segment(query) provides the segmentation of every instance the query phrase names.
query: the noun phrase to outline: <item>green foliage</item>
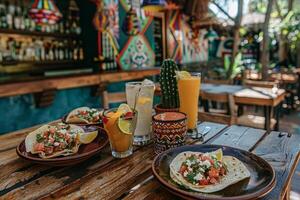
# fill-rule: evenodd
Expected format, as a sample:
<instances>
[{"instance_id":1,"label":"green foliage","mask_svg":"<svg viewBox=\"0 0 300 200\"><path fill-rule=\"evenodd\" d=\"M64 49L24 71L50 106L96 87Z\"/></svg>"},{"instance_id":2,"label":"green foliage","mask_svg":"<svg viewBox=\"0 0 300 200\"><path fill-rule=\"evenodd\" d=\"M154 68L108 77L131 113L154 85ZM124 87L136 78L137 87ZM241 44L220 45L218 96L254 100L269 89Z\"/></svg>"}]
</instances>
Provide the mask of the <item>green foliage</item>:
<instances>
[{"instance_id":1,"label":"green foliage","mask_svg":"<svg viewBox=\"0 0 300 200\"><path fill-rule=\"evenodd\" d=\"M159 83L160 81L162 95L161 102L161 107L164 108L178 108L179 106L179 99L177 83L176 75L176 71L178 71L178 67L174 60L170 59L167 59L163 61L163 63L161 69Z\"/></svg>"},{"instance_id":2,"label":"green foliage","mask_svg":"<svg viewBox=\"0 0 300 200\"><path fill-rule=\"evenodd\" d=\"M226 77L231 79L233 78L238 74L241 72L242 68L242 54L243 53L239 52L234 59L233 65L232 68L232 73L228 76L230 77ZM226 74L227 74L230 68L231 60L229 56L225 56L224 59L224 69Z\"/></svg>"}]
</instances>

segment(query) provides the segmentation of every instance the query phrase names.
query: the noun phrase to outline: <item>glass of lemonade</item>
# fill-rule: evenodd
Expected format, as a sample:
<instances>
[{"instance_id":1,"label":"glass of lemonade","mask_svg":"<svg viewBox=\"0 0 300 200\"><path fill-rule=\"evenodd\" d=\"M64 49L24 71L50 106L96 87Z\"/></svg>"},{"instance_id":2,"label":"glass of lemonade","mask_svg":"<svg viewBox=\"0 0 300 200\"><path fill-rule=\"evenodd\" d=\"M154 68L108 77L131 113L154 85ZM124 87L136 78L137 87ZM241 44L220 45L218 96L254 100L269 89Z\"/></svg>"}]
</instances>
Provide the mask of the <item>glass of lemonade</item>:
<instances>
[{"instance_id":1,"label":"glass of lemonade","mask_svg":"<svg viewBox=\"0 0 300 200\"><path fill-rule=\"evenodd\" d=\"M118 158L124 158L130 156L133 152L133 133L135 128L137 113L131 110L126 104L122 104L117 110L116 108L107 110L103 113L103 121L104 127L109 137L110 144L112 152L112 156Z\"/></svg>"},{"instance_id":2,"label":"glass of lemonade","mask_svg":"<svg viewBox=\"0 0 300 200\"><path fill-rule=\"evenodd\" d=\"M192 75L187 72L177 72L180 74L178 78L178 89L180 101L180 106L179 111L185 113L187 116L187 126L189 130L188 132L193 132L197 133L198 110L198 106L200 89L201 78L201 74L199 73L195 75Z\"/></svg>"},{"instance_id":3,"label":"glass of lemonade","mask_svg":"<svg viewBox=\"0 0 300 200\"><path fill-rule=\"evenodd\" d=\"M138 112L136 128L134 134L134 139L133 144L141 146L149 143L151 139L151 133L152 133L151 129L152 113L153 99L155 87L154 83L152 81L145 79L147 80L145 80L141 82L130 82L126 83L126 97L128 105L133 109L133 108Z\"/></svg>"}]
</instances>

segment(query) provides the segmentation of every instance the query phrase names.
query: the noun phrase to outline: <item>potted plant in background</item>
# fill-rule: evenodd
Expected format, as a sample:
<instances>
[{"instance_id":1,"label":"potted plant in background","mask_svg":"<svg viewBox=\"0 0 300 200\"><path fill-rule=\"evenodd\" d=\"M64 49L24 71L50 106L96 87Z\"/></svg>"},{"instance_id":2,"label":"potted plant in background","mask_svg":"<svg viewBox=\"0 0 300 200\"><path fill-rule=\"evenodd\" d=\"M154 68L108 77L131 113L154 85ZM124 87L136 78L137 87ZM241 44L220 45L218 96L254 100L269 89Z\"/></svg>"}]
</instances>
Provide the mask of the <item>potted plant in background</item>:
<instances>
[{"instance_id":1,"label":"potted plant in background","mask_svg":"<svg viewBox=\"0 0 300 200\"><path fill-rule=\"evenodd\" d=\"M168 112L175 111L179 111L179 105L180 105L179 101L178 88L177 86L176 71L178 71L178 67L174 60L170 59L167 59L163 61L163 63L161 69L159 81L161 89L161 103L154 106L156 113Z\"/></svg>"}]
</instances>

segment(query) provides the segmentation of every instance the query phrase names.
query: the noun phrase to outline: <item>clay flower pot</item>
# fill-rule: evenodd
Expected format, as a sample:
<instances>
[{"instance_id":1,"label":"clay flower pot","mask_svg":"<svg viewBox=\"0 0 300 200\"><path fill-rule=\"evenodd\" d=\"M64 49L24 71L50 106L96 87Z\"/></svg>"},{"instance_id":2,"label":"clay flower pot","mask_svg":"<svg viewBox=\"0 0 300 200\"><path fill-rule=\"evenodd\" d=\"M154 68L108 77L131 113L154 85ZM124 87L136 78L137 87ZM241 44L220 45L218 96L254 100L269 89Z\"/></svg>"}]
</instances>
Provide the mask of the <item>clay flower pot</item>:
<instances>
[{"instance_id":1,"label":"clay flower pot","mask_svg":"<svg viewBox=\"0 0 300 200\"><path fill-rule=\"evenodd\" d=\"M165 112L178 112L179 110L179 108L163 108L162 109L161 104L156 104L154 107L154 109L156 113L157 114Z\"/></svg>"}]
</instances>

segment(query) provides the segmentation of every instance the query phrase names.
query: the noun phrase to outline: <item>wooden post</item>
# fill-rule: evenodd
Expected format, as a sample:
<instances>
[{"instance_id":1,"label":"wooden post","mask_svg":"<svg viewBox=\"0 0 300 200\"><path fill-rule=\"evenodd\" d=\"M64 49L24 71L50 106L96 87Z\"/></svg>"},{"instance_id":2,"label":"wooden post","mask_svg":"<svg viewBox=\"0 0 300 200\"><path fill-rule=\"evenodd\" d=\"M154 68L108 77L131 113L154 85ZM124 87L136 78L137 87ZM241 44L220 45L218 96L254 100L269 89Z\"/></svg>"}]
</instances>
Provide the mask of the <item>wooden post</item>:
<instances>
[{"instance_id":1,"label":"wooden post","mask_svg":"<svg viewBox=\"0 0 300 200\"><path fill-rule=\"evenodd\" d=\"M268 76L269 60L269 33L268 33L270 17L272 10L272 5L274 4L274 0L269 0L268 2L267 11L265 17L265 21L263 25L263 34L262 51L261 57L262 69L262 78L263 80L267 80Z\"/></svg>"},{"instance_id":2,"label":"wooden post","mask_svg":"<svg viewBox=\"0 0 300 200\"><path fill-rule=\"evenodd\" d=\"M233 49L232 54L231 61L229 69L227 73L227 78L231 78L231 77L233 70L234 61L237 54L239 50L240 39L240 35L239 31L241 26L242 17L243 13L243 0L238 0L238 11L237 15L235 19L234 34L233 45Z\"/></svg>"}]
</instances>

